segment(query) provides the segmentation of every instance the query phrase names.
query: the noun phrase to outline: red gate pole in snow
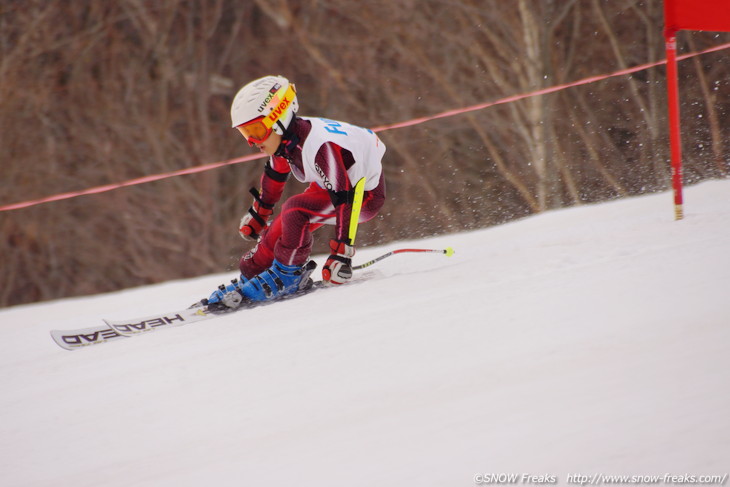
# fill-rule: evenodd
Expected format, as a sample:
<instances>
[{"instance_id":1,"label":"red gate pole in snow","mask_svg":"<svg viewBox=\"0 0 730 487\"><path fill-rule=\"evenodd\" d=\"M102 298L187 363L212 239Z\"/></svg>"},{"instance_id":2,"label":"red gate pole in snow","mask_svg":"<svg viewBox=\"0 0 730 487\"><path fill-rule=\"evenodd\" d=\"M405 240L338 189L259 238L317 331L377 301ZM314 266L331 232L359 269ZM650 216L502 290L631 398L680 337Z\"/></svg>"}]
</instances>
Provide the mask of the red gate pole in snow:
<instances>
[{"instance_id":1,"label":"red gate pole in snow","mask_svg":"<svg viewBox=\"0 0 730 487\"><path fill-rule=\"evenodd\" d=\"M667 82L672 174L672 181L674 193L675 217L678 220L683 218L682 176L679 95L676 50L676 33L681 29L712 31L730 31L730 0L664 0L665 27L664 31L667 62Z\"/></svg>"},{"instance_id":2,"label":"red gate pole in snow","mask_svg":"<svg viewBox=\"0 0 730 487\"><path fill-rule=\"evenodd\" d=\"M683 187L682 168L681 141L679 100L679 93L676 52L676 31L665 28L665 44L667 64L666 79L668 94L668 103L671 161L672 184L674 195L675 221L683 219L683 196L682 191Z\"/></svg>"}]
</instances>

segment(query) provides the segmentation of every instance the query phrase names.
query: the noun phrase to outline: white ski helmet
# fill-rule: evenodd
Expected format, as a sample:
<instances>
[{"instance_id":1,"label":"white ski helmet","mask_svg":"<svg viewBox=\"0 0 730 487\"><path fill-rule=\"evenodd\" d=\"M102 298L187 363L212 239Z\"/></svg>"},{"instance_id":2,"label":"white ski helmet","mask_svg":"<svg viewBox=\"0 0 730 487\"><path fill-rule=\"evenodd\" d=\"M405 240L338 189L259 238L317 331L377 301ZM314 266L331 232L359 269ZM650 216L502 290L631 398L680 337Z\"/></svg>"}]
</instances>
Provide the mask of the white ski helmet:
<instances>
[{"instance_id":1,"label":"white ski helmet","mask_svg":"<svg viewBox=\"0 0 730 487\"><path fill-rule=\"evenodd\" d=\"M231 108L232 127L237 127L261 118L267 129L272 130L278 134L283 135L285 129L288 128L298 108L295 86L282 76L268 76L252 81L240 89L234 98Z\"/></svg>"}]
</instances>

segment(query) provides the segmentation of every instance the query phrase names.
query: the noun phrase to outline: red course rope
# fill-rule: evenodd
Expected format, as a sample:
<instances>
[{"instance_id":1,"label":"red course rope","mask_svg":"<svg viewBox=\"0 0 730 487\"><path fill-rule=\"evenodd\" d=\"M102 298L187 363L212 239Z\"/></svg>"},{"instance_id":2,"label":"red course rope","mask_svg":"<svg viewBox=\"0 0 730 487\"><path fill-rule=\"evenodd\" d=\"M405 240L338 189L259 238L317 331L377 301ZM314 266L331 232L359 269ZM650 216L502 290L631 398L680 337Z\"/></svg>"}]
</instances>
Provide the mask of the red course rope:
<instances>
[{"instance_id":1,"label":"red course rope","mask_svg":"<svg viewBox=\"0 0 730 487\"><path fill-rule=\"evenodd\" d=\"M569 88L588 84L610 78L629 74L665 64L666 60L648 63L606 74L585 78L577 81L554 86L526 93L509 96L497 100L443 112L433 115L376 127L371 130L378 132L412 126L439 119L450 117L528 98L553 93ZM105 185L72 192L63 193L33 200L0 206L0 212L20 209L51 202L73 198L85 195L102 193L116 189L165 179L178 176L193 174L266 157L263 153L251 155L219 162L211 163L180 170L137 178L122 182ZM726 43L698 52L677 56L678 61L693 57L730 48L730 43Z\"/></svg>"}]
</instances>

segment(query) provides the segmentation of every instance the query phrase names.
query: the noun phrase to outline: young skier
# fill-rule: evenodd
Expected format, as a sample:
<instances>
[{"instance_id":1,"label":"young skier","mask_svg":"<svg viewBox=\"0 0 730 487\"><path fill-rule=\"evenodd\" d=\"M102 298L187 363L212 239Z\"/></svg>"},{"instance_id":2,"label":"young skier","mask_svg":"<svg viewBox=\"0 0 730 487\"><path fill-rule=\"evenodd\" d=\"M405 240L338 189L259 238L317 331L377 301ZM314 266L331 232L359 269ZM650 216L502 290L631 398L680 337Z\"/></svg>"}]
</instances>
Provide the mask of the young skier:
<instances>
[{"instance_id":1,"label":"young skier","mask_svg":"<svg viewBox=\"0 0 730 487\"><path fill-rule=\"evenodd\" d=\"M331 252L322 271L322 279L329 284L344 284L352 277L351 260L356 251L352 241L357 222L365 222L375 217L385 201L385 186L381 161L386 147L372 131L346 123L319 118L297 116L298 104L295 86L282 76L265 76L244 86L235 96L231 109L232 124L248 142L269 156L260 180L260 192L252 187L253 203L241 221L239 232L244 239L257 241L257 245L242 257L240 264L241 277L227 286L221 285L206 302L210 309L236 308L245 300L262 301L275 299L311 285L310 275L317 265L309 259L312 246L312 232L326 224L335 226L335 238L330 241ZM268 225L275 206L279 201L290 173L301 182L312 183L303 193L290 198L283 204L280 214ZM355 193L364 183L364 195L359 209ZM353 217L357 220L350 229Z\"/></svg>"}]
</instances>

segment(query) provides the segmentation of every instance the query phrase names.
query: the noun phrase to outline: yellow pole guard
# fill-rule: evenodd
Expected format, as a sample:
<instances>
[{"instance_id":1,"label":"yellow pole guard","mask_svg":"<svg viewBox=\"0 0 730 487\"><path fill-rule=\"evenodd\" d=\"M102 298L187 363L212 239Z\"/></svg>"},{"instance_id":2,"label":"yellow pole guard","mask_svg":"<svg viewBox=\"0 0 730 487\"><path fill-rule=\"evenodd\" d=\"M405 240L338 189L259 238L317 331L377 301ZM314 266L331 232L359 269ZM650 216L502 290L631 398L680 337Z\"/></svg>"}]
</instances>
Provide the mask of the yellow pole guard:
<instances>
[{"instance_id":1,"label":"yellow pole guard","mask_svg":"<svg viewBox=\"0 0 730 487\"><path fill-rule=\"evenodd\" d=\"M366 180L363 176L356 184L354 188L354 193L348 235L350 241L350 245L355 245L355 239L358 227L359 220L364 194L364 189Z\"/></svg>"}]
</instances>

